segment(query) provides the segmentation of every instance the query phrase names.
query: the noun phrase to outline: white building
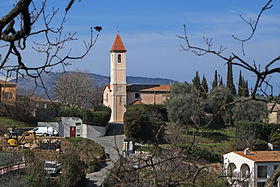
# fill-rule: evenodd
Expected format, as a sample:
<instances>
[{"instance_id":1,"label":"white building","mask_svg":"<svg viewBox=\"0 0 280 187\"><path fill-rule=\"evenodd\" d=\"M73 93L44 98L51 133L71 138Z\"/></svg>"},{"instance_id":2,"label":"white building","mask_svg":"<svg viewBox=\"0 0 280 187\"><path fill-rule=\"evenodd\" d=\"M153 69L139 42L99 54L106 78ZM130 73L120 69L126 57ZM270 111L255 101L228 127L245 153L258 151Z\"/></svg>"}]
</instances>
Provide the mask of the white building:
<instances>
[{"instance_id":1,"label":"white building","mask_svg":"<svg viewBox=\"0 0 280 187\"><path fill-rule=\"evenodd\" d=\"M248 149L243 151L236 151L228 153L223 155L224 163L224 172L226 175L229 182L234 186L258 187L263 187L265 183L280 163L280 151L249 151ZM277 187L280 187L279 177L278 179ZM240 185L242 181L244 185Z\"/></svg>"}]
</instances>

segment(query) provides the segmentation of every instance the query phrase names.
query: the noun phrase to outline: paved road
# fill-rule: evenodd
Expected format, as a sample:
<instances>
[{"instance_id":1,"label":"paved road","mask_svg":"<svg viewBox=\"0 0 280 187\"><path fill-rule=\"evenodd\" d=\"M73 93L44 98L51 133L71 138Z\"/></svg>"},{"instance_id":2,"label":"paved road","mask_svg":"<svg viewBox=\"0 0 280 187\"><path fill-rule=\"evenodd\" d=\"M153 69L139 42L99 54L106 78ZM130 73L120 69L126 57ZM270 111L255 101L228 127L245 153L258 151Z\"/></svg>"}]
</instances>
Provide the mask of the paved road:
<instances>
[{"instance_id":1,"label":"paved road","mask_svg":"<svg viewBox=\"0 0 280 187\"><path fill-rule=\"evenodd\" d=\"M87 178L91 181L91 185L87 185L88 187L93 186L101 186L103 183L108 174L110 169L114 168L114 163L112 162L117 162L119 159L119 155L116 146L116 144L118 149L121 153L123 141L125 137L123 133L123 125L121 124L110 124L109 128L107 132L107 135L103 137L91 139L94 141L104 147L106 153L109 154L111 161L105 163L108 165L104 168L103 168L98 172L87 174Z\"/></svg>"}]
</instances>

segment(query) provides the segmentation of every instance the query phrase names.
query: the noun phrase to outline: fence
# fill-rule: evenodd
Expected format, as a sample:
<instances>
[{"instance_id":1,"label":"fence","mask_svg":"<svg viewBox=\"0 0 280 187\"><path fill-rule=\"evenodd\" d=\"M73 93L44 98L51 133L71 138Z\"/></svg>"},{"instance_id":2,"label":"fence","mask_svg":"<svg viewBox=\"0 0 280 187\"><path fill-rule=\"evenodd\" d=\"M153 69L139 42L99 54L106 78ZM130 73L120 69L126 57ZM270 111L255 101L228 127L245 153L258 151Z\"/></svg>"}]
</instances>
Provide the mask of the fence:
<instances>
[{"instance_id":1,"label":"fence","mask_svg":"<svg viewBox=\"0 0 280 187\"><path fill-rule=\"evenodd\" d=\"M25 168L27 166L24 160L23 162L15 163L17 164L12 164L2 167L0 167L0 175L2 175L11 171L14 171Z\"/></svg>"}]
</instances>

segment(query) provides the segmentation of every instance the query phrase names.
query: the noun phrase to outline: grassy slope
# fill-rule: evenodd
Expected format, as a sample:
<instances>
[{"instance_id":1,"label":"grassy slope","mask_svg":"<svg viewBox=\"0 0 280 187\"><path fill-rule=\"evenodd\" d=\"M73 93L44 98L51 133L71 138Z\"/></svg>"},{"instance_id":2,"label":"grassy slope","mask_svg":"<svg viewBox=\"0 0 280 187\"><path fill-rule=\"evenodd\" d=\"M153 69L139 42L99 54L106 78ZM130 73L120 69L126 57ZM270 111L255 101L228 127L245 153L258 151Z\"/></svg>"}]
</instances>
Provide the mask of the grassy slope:
<instances>
[{"instance_id":1,"label":"grassy slope","mask_svg":"<svg viewBox=\"0 0 280 187\"><path fill-rule=\"evenodd\" d=\"M24 122L18 121L5 117L0 117L0 128L1 126L4 127L10 127L14 126L19 127L26 127L26 124Z\"/></svg>"},{"instance_id":2,"label":"grassy slope","mask_svg":"<svg viewBox=\"0 0 280 187\"><path fill-rule=\"evenodd\" d=\"M228 128L224 129L215 130L211 129L206 129L200 130L198 136L196 136L195 140L195 145L199 148L207 150L207 151L222 157L223 154L230 152L234 150L233 143L232 145L234 138L234 133L235 129L233 128ZM179 136L181 140L181 144L187 146L188 146L190 142L192 142L193 137L192 133L195 129L191 129L188 135L185 131L181 131ZM172 133L169 128L170 128L170 124L167 125L166 131L167 135L172 136ZM166 147L166 148L170 146L169 144L162 144L161 147Z\"/></svg>"},{"instance_id":3,"label":"grassy slope","mask_svg":"<svg viewBox=\"0 0 280 187\"><path fill-rule=\"evenodd\" d=\"M86 163L87 167L87 172L93 172L98 170L103 167L103 165L105 162L106 156L103 147L91 140L84 138L79 137L71 138L67 137L66 140L72 144L73 146L78 152L80 156L81 160L82 160Z\"/></svg>"}]
</instances>

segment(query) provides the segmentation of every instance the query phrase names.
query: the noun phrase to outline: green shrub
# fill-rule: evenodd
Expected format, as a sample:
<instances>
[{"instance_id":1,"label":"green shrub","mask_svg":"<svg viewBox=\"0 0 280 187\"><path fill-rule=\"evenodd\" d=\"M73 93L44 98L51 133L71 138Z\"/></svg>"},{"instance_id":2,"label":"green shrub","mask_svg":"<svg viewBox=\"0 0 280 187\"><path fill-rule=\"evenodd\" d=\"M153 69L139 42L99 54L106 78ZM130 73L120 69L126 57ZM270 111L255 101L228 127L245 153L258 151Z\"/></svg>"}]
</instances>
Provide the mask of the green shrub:
<instances>
[{"instance_id":1,"label":"green shrub","mask_svg":"<svg viewBox=\"0 0 280 187\"><path fill-rule=\"evenodd\" d=\"M240 121L237 122L235 122L236 130L235 135L235 139L236 145L238 149L243 149L247 147L251 147L260 141L271 142L271 143L276 142L279 140L275 137L278 131L279 128L280 130L280 125L278 124L270 124L258 122Z\"/></svg>"},{"instance_id":2,"label":"green shrub","mask_svg":"<svg viewBox=\"0 0 280 187\"><path fill-rule=\"evenodd\" d=\"M133 105L129 107L124 115L124 128L125 134L128 139L146 143L149 142L154 142L155 140L156 135L160 129L161 126L164 125L164 117L159 110L156 105ZM161 140L163 136L163 128L162 128L158 135L158 139Z\"/></svg>"},{"instance_id":3,"label":"green shrub","mask_svg":"<svg viewBox=\"0 0 280 187\"><path fill-rule=\"evenodd\" d=\"M96 111L90 112L92 111L87 111L85 112L85 116L84 120L86 124L90 125L103 126L107 125L108 121L109 122L111 114L111 109L110 111L106 110L104 111Z\"/></svg>"},{"instance_id":4,"label":"green shrub","mask_svg":"<svg viewBox=\"0 0 280 187\"><path fill-rule=\"evenodd\" d=\"M85 124L90 125L103 126L107 125L110 119L111 114L111 110L109 107L103 106L96 106L93 111L88 110L84 109L81 109L73 107L61 109L58 113L58 116L61 117L78 117L82 119Z\"/></svg>"},{"instance_id":5,"label":"green shrub","mask_svg":"<svg viewBox=\"0 0 280 187\"><path fill-rule=\"evenodd\" d=\"M197 147L192 149L191 149L189 153L196 156L200 157L212 163L222 162L220 155L217 154L213 152L211 152L205 149L202 149Z\"/></svg>"},{"instance_id":6,"label":"green shrub","mask_svg":"<svg viewBox=\"0 0 280 187\"><path fill-rule=\"evenodd\" d=\"M83 115L84 111L85 110L74 107L70 107L68 108L64 108L60 110L59 109L58 116L61 117L78 117L83 118Z\"/></svg>"},{"instance_id":7,"label":"green shrub","mask_svg":"<svg viewBox=\"0 0 280 187\"><path fill-rule=\"evenodd\" d=\"M85 164L81 159L78 153L74 150L70 150L61 155L60 154L59 160L62 164L62 175L58 177L58 180L62 187L63 186L71 187L78 186L85 178Z\"/></svg>"}]
</instances>

